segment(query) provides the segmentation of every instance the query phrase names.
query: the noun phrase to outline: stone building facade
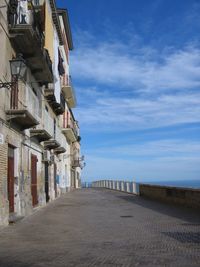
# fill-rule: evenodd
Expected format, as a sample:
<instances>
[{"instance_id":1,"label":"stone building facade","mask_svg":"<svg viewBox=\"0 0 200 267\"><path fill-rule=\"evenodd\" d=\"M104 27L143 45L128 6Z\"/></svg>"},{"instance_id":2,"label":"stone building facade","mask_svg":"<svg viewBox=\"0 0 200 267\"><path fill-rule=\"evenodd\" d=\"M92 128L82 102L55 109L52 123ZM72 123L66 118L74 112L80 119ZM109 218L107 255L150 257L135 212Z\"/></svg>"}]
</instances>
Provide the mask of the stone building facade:
<instances>
[{"instance_id":1,"label":"stone building facade","mask_svg":"<svg viewBox=\"0 0 200 267\"><path fill-rule=\"evenodd\" d=\"M57 8L54 0L39 0L35 1L21 0L0 1L0 56L1 60L0 69L0 81L1 85L0 92L0 225L5 225L19 216L26 216L32 213L34 209L45 205L67 191L80 186L80 173L83 166L80 154L80 137L78 125L72 110L76 105L76 100L69 72L69 51L73 49L73 44L67 10ZM23 75L18 77L11 75L10 60L14 60L23 57L26 71Z\"/></svg>"}]
</instances>

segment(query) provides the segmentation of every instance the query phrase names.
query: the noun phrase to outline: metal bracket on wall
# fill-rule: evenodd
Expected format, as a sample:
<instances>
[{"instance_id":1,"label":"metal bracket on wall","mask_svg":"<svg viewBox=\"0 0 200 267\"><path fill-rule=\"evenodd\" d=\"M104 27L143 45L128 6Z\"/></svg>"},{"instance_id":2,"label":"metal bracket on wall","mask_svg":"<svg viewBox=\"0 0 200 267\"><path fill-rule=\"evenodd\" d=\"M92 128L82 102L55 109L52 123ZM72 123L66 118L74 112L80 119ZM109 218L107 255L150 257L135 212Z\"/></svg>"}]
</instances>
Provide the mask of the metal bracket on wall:
<instances>
[{"instance_id":1,"label":"metal bracket on wall","mask_svg":"<svg viewBox=\"0 0 200 267\"><path fill-rule=\"evenodd\" d=\"M0 88L5 88L9 89L16 83L14 82L7 82L5 83L0 83Z\"/></svg>"}]
</instances>

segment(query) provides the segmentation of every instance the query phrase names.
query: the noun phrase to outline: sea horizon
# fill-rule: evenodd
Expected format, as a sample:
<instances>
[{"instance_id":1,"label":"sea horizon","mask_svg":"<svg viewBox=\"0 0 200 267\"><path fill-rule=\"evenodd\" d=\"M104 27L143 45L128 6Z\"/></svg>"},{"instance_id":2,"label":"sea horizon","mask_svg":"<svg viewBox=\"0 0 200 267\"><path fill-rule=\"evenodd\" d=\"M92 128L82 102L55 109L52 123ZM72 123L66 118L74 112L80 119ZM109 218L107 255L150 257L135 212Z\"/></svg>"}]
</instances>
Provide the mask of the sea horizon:
<instances>
[{"instance_id":1,"label":"sea horizon","mask_svg":"<svg viewBox=\"0 0 200 267\"><path fill-rule=\"evenodd\" d=\"M141 181L137 183L140 183L149 184L165 186L180 187L190 188L194 188L196 189L200 188L200 180L167 180L163 181Z\"/></svg>"}]
</instances>

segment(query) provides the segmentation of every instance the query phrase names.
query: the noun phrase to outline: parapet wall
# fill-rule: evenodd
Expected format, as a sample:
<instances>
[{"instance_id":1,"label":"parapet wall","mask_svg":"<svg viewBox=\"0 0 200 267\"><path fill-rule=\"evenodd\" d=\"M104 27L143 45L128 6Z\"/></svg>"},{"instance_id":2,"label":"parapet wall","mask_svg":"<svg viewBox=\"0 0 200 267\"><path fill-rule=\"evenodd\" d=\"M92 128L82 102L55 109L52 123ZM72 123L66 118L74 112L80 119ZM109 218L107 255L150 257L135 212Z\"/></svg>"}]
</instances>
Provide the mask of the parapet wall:
<instances>
[{"instance_id":1,"label":"parapet wall","mask_svg":"<svg viewBox=\"0 0 200 267\"><path fill-rule=\"evenodd\" d=\"M133 182L114 180L101 180L92 183L92 187L101 188L105 188L123 192L139 195L145 197L156 200L171 204L177 204L193 208L200 209L200 189L181 188L177 187L162 186L156 185L140 184Z\"/></svg>"},{"instance_id":2,"label":"parapet wall","mask_svg":"<svg viewBox=\"0 0 200 267\"><path fill-rule=\"evenodd\" d=\"M168 203L175 204L181 204L181 205L193 208L200 208L200 189L181 188L175 187L161 186L144 184L140 184L139 187L140 195L143 196Z\"/></svg>"}]
</instances>

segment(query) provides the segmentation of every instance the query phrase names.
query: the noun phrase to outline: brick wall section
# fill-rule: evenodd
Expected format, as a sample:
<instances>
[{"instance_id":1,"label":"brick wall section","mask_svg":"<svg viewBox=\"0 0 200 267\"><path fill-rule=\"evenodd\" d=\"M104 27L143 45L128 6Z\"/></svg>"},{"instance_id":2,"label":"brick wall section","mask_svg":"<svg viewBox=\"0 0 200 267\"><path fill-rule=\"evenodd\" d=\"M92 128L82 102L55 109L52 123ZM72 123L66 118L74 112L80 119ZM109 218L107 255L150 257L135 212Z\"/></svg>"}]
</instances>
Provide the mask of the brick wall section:
<instances>
[{"instance_id":1,"label":"brick wall section","mask_svg":"<svg viewBox=\"0 0 200 267\"><path fill-rule=\"evenodd\" d=\"M140 184L140 195L143 196L153 199L172 204L176 204L199 209L200 207L200 189L179 188L175 187L159 186L152 185Z\"/></svg>"},{"instance_id":2,"label":"brick wall section","mask_svg":"<svg viewBox=\"0 0 200 267\"><path fill-rule=\"evenodd\" d=\"M0 145L0 195L5 197L5 188L4 190L5 185L7 182L7 144L2 144L4 145Z\"/></svg>"},{"instance_id":3,"label":"brick wall section","mask_svg":"<svg viewBox=\"0 0 200 267\"><path fill-rule=\"evenodd\" d=\"M0 145L0 225L6 225L8 222L8 209L7 190L7 143L2 144L4 145Z\"/></svg>"}]
</instances>

